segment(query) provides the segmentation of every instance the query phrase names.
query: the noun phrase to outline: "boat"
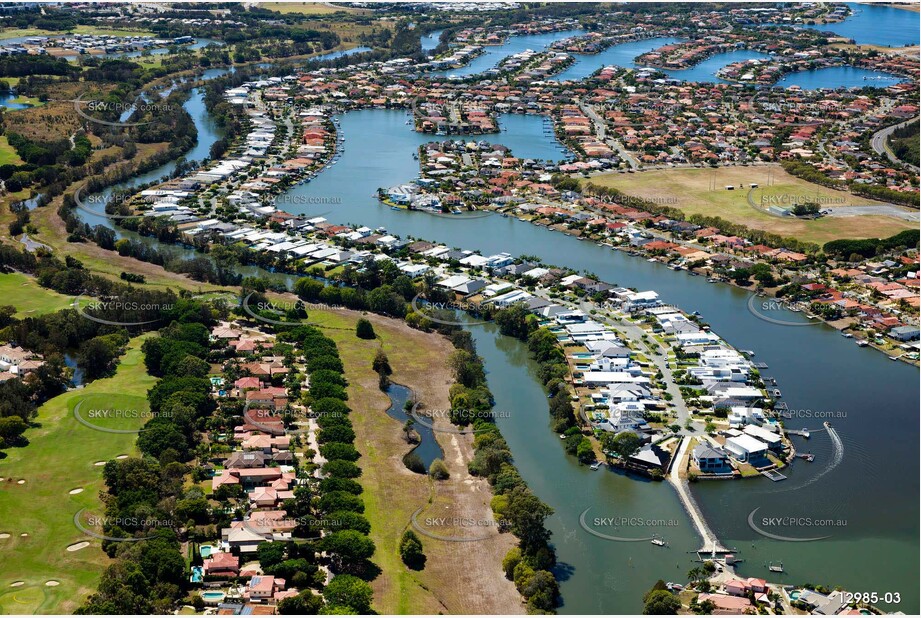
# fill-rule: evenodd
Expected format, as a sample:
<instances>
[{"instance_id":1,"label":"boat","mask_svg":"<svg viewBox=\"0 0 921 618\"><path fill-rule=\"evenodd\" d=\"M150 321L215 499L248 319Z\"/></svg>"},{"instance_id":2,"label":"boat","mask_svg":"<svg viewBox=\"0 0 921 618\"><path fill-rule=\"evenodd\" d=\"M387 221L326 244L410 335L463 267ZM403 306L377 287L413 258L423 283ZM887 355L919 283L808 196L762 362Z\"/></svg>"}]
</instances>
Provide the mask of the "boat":
<instances>
[{"instance_id":1,"label":"boat","mask_svg":"<svg viewBox=\"0 0 921 618\"><path fill-rule=\"evenodd\" d=\"M654 263L658 261L654 258L650 258L646 261Z\"/></svg>"},{"instance_id":2,"label":"boat","mask_svg":"<svg viewBox=\"0 0 921 618\"><path fill-rule=\"evenodd\" d=\"M590 466L590 469L593 470L597 470L600 468L601 464L600 462L596 462Z\"/></svg>"},{"instance_id":3,"label":"boat","mask_svg":"<svg viewBox=\"0 0 921 618\"><path fill-rule=\"evenodd\" d=\"M895 361L899 360L900 357L896 356L890 356L889 359L893 361Z\"/></svg>"},{"instance_id":4,"label":"boat","mask_svg":"<svg viewBox=\"0 0 921 618\"><path fill-rule=\"evenodd\" d=\"M769 564L769 569L772 573L773 572L783 573L784 571L783 565L780 561L775 565L773 561Z\"/></svg>"},{"instance_id":5,"label":"boat","mask_svg":"<svg viewBox=\"0 0 921 618\"><path fill-rule=\"evenodd\" d=\"M782 397L781 391L778 389L774 389L773 392L774 397L778 398Z\"/></svg>"},{"instance_id":6,"label":"boat","mask_svg":"<svg viewBox=\"0 0 921 618\"><path fill-rule=\"evenodd\" d=\"M869 342L865 340L859 340L855 343L860 347L867 347L869 344Z\"/></svg>"},{"instance_id":7,"label":"boat","mask_svg":"<svg viewBox=\"0 0 921 618\"><path fill-rule=\"evenodd\" d=\"M566 439L567 436L564 434L560 434L559 437L561 439Z\"/></svg>"},{"instance_id":8,"label":"boat","mask_svg":"<svg viewBox=\"0 0 921 618\"><path fill-rule=\"evenodd\" d=\"M666 542L662 539L658 538L653 538L651 541L652 544L658 546L662 547L666 546Z\"/></svg>"},{"instance_id":9,"label":"boat","mask_svg":"<svg viewBox=\"0 0 921 618\"><path fill-rule=\"evenodd\" d=\"M842 333L842 337L850 339L853 338L853 334L849 333Z\"/></svg>"},{"instance_id":10,"label":"boat","mask_svg":"<svg viewBox=\"0 0 921 618\"><path fill-rule=\"evenodd\" d=\"M675 591L679 591L683 590L683 586L680 584L675 583L671 582L667 582L669 583L666 583L666 587L670 590Z\"/></svg>"},{"instance_id":11,"label":"boat","mask_svg":"<svg viewBox=\"0 0 921 618\"><path fill-rule=\"evenodd\" d=\"M395 206L391 206L391 210L397 211L401 209Z\"/></svg>"}]
</instances>

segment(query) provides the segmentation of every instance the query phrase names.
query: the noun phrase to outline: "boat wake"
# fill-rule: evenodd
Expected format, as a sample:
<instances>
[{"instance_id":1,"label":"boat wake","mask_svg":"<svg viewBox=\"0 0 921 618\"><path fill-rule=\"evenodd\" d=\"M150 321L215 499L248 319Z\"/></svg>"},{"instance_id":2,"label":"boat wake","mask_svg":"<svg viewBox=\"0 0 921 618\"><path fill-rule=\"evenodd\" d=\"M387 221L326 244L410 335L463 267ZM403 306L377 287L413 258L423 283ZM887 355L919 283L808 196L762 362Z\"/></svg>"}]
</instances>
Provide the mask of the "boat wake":
<instances>
[{"instance_id":1,"label":"boat wake","mask_svg":"<svg viewBox=\"0 0 921 618\"><path fill-rule=\"evenodd\" d=\"M838 466L843 461L844 455L844 445L842 439L833 427L827 425L823 428L828 434L832 444L832 455L824 469L814 476L805 480L804 482L793 486L788 485L784 487L762 492L760 493L781 493L799 490L813 484L825 476Z\"/></svg>"}]
</instances>

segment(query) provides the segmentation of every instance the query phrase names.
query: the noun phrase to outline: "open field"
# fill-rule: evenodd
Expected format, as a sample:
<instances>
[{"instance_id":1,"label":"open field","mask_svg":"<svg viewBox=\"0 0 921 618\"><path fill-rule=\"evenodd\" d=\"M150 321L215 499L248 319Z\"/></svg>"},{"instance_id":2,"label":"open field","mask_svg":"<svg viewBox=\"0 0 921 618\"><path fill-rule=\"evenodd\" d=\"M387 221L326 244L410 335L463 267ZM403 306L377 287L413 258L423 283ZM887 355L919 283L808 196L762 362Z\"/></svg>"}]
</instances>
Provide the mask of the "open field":
<instances>
[{"instance_id":1,"label":"open field","mask_svg":"<svg viewBox=\"0 0 921 618\"><path fill-rule=\"evenodd\" d=\"M13 147L9 144L7 136L0 136L0 165L10 164L17 165L23 164L23 160L19 156Z\"/></svg>"},{"instance_id":2,"label":"open field","mask_svg":"<svg viewBox=\"0 0 921 618\"><path fill-rule=\"evenodd\" d=\"M789 175L778 165L772 166L657 170L628 174L612 173L593 176L588 181L598 185L616 188L626 194L676 208L686 213L720 217L749 227L820 244L836 239L849 238L886 237L907 229L917 228L918 223L888 215L867 215L824 217L817 220L801 220L790 217L778 217L752 207L747 200L750 183L759 183L751 197L756 204L774 199L819 202L822 208L832 207L844 210L849 206L888 206L880 202L815 185ZM911 213L918 212L892 206L897 211ZM727 184L735 187L733 191L726 190Z\"/></svg>"},{"instance_id":3,"label":"open field","mask_svg":"<svg viewBox=\"0 0 921 618\"><path fill-rule=\"evenodd\" d=\"M40 426L25 432L30 444L24 447L8 449L0 469L3 490L0 494L0 534L10 534L8 538L0 539L0 551L5 558L0 563L0 614L72 613L94 589L108 560L100 546L100 541L81 532L74 526L73 516L84 507L97 515L101 514L98 493L103 489L102 468L93 463L135 452L136 433L118 434L94 430L78 422L73 415L75 405L82 399L81 416L86 419L90 408L127 409L147 411L146 392L156 380L145 372L140 349L143 337L131 341L114 377L94 381L83 389L70 391L48 401L40 408L36 421ZM113 428L135 429L144 424L145 418L111 419ZM89 542L88 546L69 552L67 547L80 542ZM10 587L16 581L25 582L19 587ZM60 582L55 586L46 586L47 581Z\"/></svg>"},{"instance_id":4,"label":"open field","mask_svg":"<svg viewBox=\"0 0 921 618\"><path fill-rule=\"evenodd\" d=\"M17 310L16 317L23 318L53 312L70 306L72 298L49 289L41 287L32 277L19 273L0 274L0 305L14 305Z\"/></svg>"},{"instance_id":5,"label":"open field","mask_svg":"<svg viewBox=\"0 0 921 618\"><path fill-rule=\"evenodd\" d=\"M423 571L410 571L398 556L399 537L411 524L411 515L421 507L426 507L420 517L462 517L491 520L491 492L487 482L470 476L465 467L472 456L472 436L447 433L436 433L452 478L435 484L426 476L409 472L401 458L411 448L403 438L402 423L388 416L389 398L377 388L378 376L370 367L379 345L384 349L394 370L392 381L411 387L427 409L448 409L448 389L453 381L446 360L454 348L443 337L414 330L397 320L366 314L374 326L378 340L361 340L353 334L359 311L309 312L308 321L316 324L337 343L349 382L348 395L363 474L359 480L364 488L365 515L371 523L371 537L378 548L372 559L383 571L374 582L374 608L381 613L522 613L521 597L501 572L501 560L517 539L509 534L495 536L487 541L462 543L441 541L420 535L428 561Z\"/></svg>"},{"instance_id":6,"label":"open field","mask_svg":"<svg viewBox=\"0 0 921 618\"><path fill-rule=\"evenodd\" d=\"M333 5L329 3L311 2L272 2L261 4L260 8L279 12L284 14L293 13L308 15L326 15L338 12L343 12L353 14L369 14L373 12L371 11L343 6Z\"/></svg>"}]
</instances>

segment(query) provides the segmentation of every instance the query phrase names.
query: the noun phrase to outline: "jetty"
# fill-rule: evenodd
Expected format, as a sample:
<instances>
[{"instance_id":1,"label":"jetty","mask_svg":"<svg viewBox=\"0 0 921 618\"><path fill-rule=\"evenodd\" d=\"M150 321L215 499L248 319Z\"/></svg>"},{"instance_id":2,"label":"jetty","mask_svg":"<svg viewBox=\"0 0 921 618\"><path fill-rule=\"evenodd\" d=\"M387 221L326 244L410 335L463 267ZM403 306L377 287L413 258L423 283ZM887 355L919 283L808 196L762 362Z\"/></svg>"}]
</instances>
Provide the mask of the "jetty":
<instances>
[{"instance_id":1,"label":"jetty","mask_svg":"<svg viewBox=\"0 0 921 618\"><path fill-rule=\"evenodd\" d=\"M711 555L735 553L735 550L724 547L709 527L690 491L687 480L680 478L681 465L692 439L688 436L683 436L669 465L668 480L675 488L679 498L690 517L693 525L702 542L701 547L694 553Z\"/></svg>"}]
</instances>

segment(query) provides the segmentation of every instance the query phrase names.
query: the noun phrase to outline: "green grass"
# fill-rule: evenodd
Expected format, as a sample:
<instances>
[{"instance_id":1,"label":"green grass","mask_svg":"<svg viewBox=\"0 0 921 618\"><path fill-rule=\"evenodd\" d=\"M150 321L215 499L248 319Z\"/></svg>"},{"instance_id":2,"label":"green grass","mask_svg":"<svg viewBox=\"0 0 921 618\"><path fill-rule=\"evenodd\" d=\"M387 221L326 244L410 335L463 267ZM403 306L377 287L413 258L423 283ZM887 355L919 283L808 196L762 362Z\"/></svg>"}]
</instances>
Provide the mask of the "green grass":
<instances>
[{"instance_id":1,"label":"green grass","mask_svg":"<svg viewBox=\"0 0 921 618\"><path fill-rule=\"evenodd\" d=\"M85 535L74 526L73 516L84 507L97 516L101 514L99 494L103 487L101 466L94 466L94 462L112 459L119 455L135 453L136 433L119 434L93 430L74 419L74 408L81 400L80 416L98 425L123 429L137 429L146 421L146 391L155 383L155 378L147 374L142 361L141 337L133 340L113 377L94 381L82 389L64 393L42 405L35 421L39 426L25 432L30 444L24 447L8 449L0 468L3 490L0 494L0 532L11 535L0 542L0 614L72 613L95 588L108 559L101 550L99 540ZM128 414L119 419L91 419L91 410L138 410L137 414ZM87 540L90 546L68 553L67 546ZM55 588L44 585L51 579L60 583ZM82 494L68 494L74 488L83 488ZM15 581L25 582L21 587L10 588Z\"/></svg>"},{"instance_id":2,"label":"green grass","mask_svg":"<svg viewBox=\"0 0 921 618\"><path fill-rule=\"evenodd\" d=\"M721 217L732 222L809 242L822 244L831 240L846 238L884 238L904 230L918 227L913 222L891 216L877 215L862 215L846 217L826 217L816 220L801 220L791 217L778 217L752 207L747 198L750 183L760 184L751 195L756 204L760 204L762 196L785 196L788 200L819 195L824 204L839 207L855 205L881 205L881 202L818 186L787 174L779 165L750 167L730 167L714 169L674 169L645 171L632 174L609 173L591 177L587 181L598 185L616 188L626 194L676 208L688 215L697 214ZM736 190L729 191L724 188L728 185L734 186Z\"/></svg>"},{"instance_id":3,"label":"green grass","mask_svg":"<svg viewBox=\"0 0 921 618\"><path fill-rule=\"evenodd\" d=\"M143 28L135 29L117 29L80 24L76 26L71 32L78 34L103 35L122 36L132 36L155 35L152 31Z\"/></svg>"},{"instance_id":4,"label":"green grass","mask_svg":"<svg viewBox=\"0 0 921 618\"><path fill-rule=\"evenodd\" d=\"M32 277L19 273L0 274L0 305L14 305L17 310L16 317L22 318L57 311L71 305L73 298L40 286Z\"/></svg>"},{"instance_id":5,"label":"green grass","mask_svg":"<svg viewBox=\"0 0 921 618\"><path fill-rule=\"evenodd\" d=\"M9 144L7 136L0 136L0 165L9 164L19 165L23 164L23 161L13 147Z\"/></svg>"}]
</instances>

